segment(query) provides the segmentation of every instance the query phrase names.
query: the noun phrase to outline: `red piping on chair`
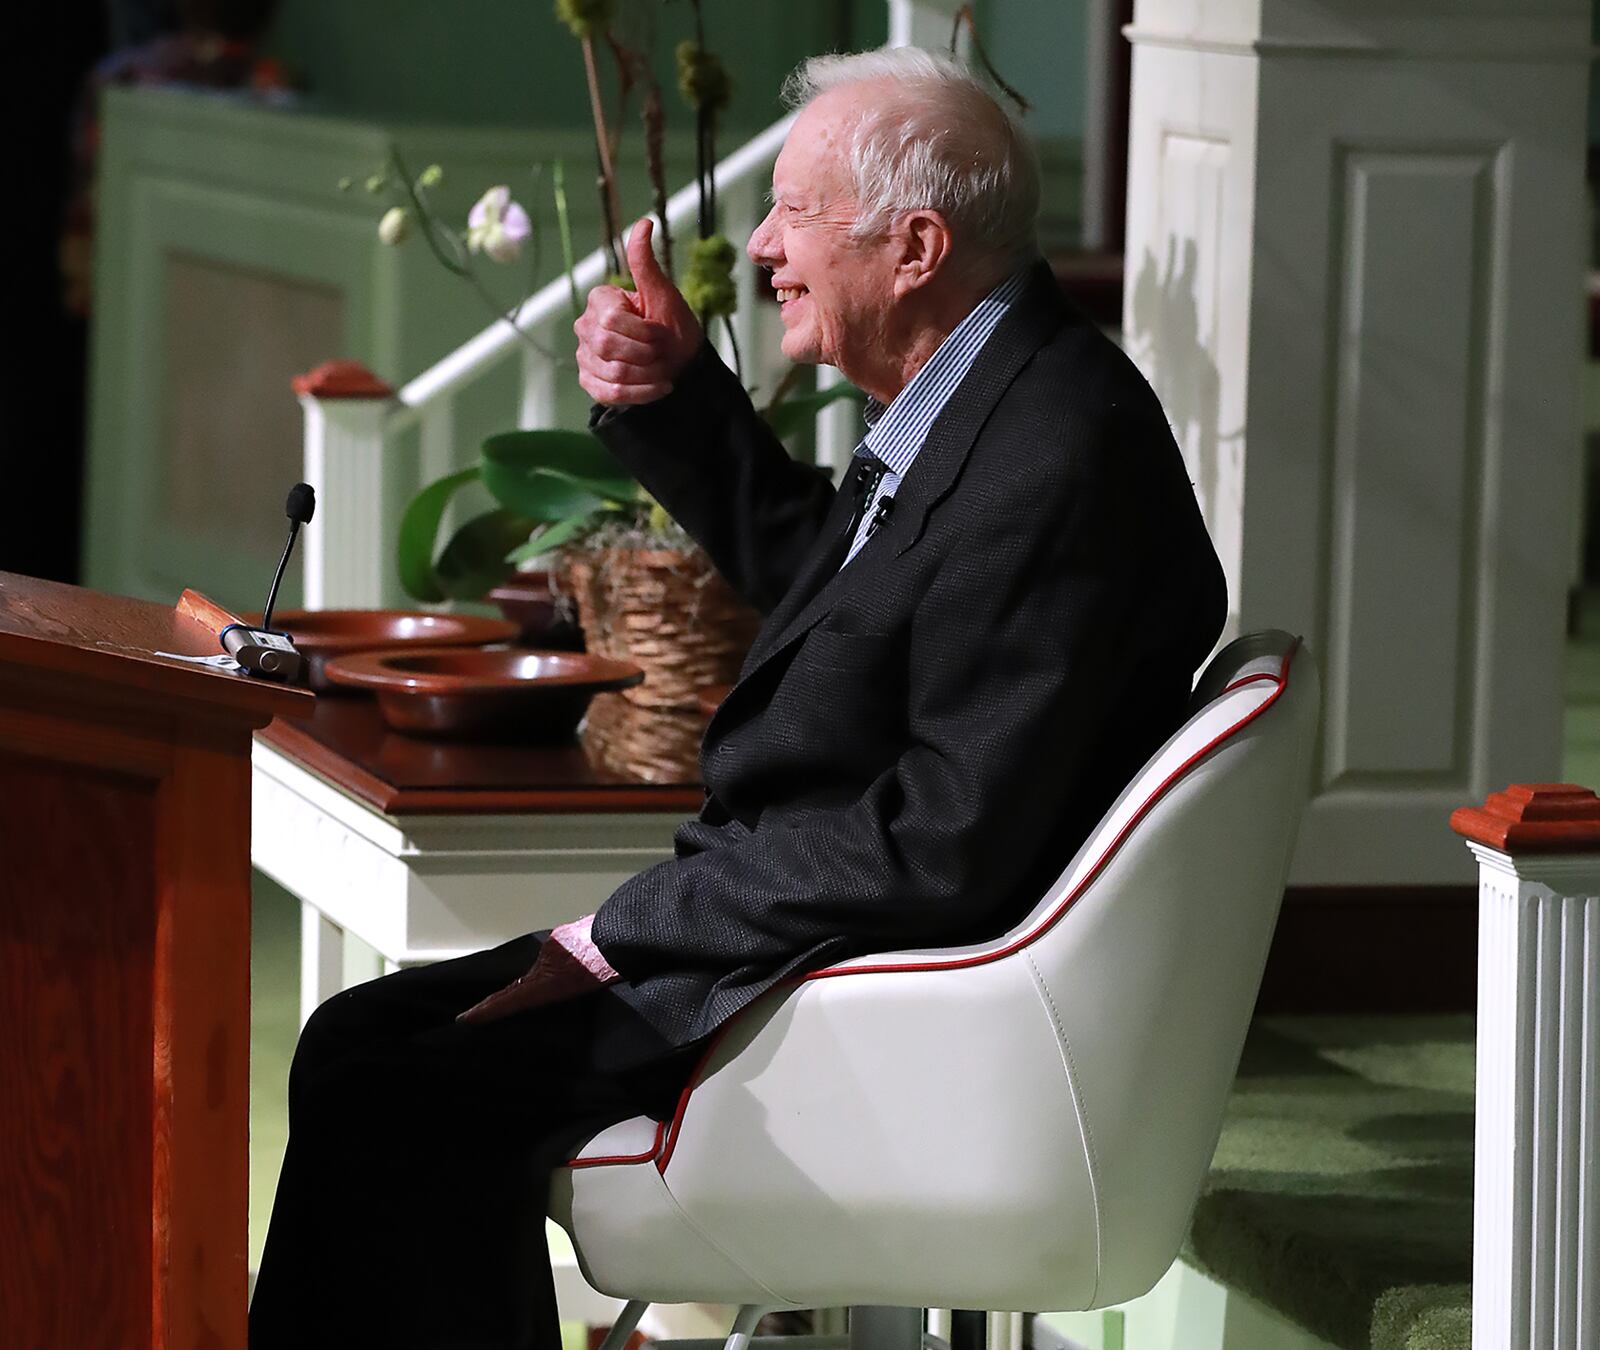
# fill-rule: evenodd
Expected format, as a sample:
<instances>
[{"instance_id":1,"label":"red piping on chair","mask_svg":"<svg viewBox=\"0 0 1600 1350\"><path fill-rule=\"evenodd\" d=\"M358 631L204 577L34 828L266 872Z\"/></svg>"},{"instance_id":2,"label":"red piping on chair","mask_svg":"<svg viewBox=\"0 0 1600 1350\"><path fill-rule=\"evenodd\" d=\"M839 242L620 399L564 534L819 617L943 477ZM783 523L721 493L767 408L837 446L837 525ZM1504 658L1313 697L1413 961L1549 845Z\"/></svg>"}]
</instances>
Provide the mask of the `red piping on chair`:
<instances>
[{"instance_id":1,"label":"red piping on chair","mask_svg":"<svg viewBox=\"0 0 1600 1350\"><path fill-rule=\"evenodd\" d=\"M628 1165L646 1162L655 1158L661 1149L667 1122L657 1121L654 1140L650 1149L642 1153L630 1155L605 1155L593 1157L577 1157L569 1159L564 1165L569 1168L580 1168L607 1165ZM697 1075L702 1065L697 1064L696 1069Z\"/></svg>"},{"instance_id":2,"label":"red piping on chair","mask_svg":"<svg viewBox=\"0 0 1600 1350\"><path fill-rule=\"evenodd\" d=\"M1266 681L1275 681L1281 683L1285 676L1285 669L1280 670L1279 674L1275 675L1269 672L1260 672L1240 678L1230 683L1219 692L1218 697L1223 696L1251 683ZM1293 646L1288 654L1292 656L1294 650ZM1299 640L1295 639L1296 647Z\"/></svg>"},{"instance_id":3,"label":"red piping on chair","mask_svg":"<svg viewBox=\"0 0 1600 1350\"><path fill-rule=\"evenodd\" d=\"M1027 946L1051 929L1113 858L1131 831L1166 793L1199 762L1273 706L1286 687L1290 665L1301 644L1298 637L1291 642L1276 675L1266 672L1249 675L1230 683L1218 694L1219 698L1250 683L1273 681L1277 685L1271 695L1244 717L1225 729L1176 768L1149 794L1071 892L1036 927L1004 947L971 956L913 964L892 964L820 968L802 977L797 983L848 975L923 972L967 968L1000 960ZM653 1152L626 1158L580 1160L568 1166L593 1166L608 1161L638 1163L654 1159L658 1170L663 1175L675 1149L689 1101L712 1054L737 1019L737 1015L717 1029L678 1100L670 1125L660 1122Z\"/></svg>"}]
</instances>

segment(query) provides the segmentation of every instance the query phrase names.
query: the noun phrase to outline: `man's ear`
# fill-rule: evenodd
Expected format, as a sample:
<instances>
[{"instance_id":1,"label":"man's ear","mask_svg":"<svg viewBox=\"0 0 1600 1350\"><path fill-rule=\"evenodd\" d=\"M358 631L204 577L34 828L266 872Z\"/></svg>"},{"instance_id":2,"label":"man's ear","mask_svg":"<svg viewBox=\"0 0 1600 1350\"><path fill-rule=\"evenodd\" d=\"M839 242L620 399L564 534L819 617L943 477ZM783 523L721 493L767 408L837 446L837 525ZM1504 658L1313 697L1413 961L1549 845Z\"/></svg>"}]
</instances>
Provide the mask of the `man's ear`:
<instances>
[{"instance_id":1,"label":"man's ear","mask_svg":"<svg viewBox=\"0 0 1600 1350\"><path fill-rule=\"evenodd\" d=\"M940 212L930 209L916 209L902 214L894 229L900 247L895 276L896 295L904 295L927 284L942 272L950 269L953 238L949 225Z\"/></svg>"}]
</instances>

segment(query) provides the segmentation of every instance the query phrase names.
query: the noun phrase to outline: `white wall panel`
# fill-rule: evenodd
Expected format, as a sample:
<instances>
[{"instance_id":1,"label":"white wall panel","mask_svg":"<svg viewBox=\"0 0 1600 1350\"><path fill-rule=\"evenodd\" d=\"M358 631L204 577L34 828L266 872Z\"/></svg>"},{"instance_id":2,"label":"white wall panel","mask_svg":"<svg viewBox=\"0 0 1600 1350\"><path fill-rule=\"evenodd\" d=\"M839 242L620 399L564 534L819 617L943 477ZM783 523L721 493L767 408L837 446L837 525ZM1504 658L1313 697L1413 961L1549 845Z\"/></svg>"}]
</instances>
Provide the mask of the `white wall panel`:
<instances>
[{"instance_id":1,"label":"white wall panel","mask_svg":"<svg viewBox=\"0 0 1600 1350\"><path fill-rule=\"evenodd\" d=\"M1330 349L1334 411L1328 565L1323 573L1329 622L1322 641L1327 678L1322 788L1448 786L1467 793L1472 668L1468 638L1476 620L1471 598L1478 527L1485 314L1477 279L1488 256L1490 164L1483 154L1357 150L1341 154L1334 216L1340 223L1333 281L1336 341ZM1404 717L1395 716L1400 690L1428 692L1408 700Z\"/></svg>"}]
</instances>

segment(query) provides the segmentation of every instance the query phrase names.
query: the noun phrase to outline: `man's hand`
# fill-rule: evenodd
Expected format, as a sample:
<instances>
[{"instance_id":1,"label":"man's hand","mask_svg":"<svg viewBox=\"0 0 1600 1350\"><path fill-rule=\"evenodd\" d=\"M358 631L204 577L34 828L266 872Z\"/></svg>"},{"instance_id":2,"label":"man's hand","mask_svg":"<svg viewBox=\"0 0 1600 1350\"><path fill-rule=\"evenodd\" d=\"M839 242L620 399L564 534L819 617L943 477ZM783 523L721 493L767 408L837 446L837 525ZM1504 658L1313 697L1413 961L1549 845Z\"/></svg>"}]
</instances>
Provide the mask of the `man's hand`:
<instances>
[{"instance_id":1,"label":"man's hand","mask_svg":"<svg viewBox=\"0 0 1600 1350\"><path fill-rule=\"evenodd\" d=\"M548 938L542 945L532 968L512 984L484 999L458 1015L456 1020L475 1023L489 1022L519 1012L567 999L600 987L603 981L588 969L558 941Z\"/></svg>"},{"instance_id":2,"label":"man's hand","mask_svg":"<svg viewBox=\"0 0 1600 1350\"><path fill-rule=\"evenodd\" d=\"M658 264L651 246L653 223L647 216L634 226L627 245L627 257L637 290L631 293L615 286L598 286L591 291L584 314L573 324L579 340L577 355L580 386L598 402L611 407L647 403L665 396L700 345L703 331L686 301Z\"/></svg>"}]
</instances>

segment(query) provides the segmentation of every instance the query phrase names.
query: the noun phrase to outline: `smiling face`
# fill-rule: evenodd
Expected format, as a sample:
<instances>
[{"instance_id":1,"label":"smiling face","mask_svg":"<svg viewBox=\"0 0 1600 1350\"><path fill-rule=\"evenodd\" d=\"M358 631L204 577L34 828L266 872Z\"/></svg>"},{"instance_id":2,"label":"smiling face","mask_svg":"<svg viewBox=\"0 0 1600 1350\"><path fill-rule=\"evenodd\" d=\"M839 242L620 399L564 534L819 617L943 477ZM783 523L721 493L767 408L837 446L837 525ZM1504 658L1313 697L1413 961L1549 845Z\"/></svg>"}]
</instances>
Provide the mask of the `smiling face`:
<instances>
[{"instance_id":1,"label":"smiling face","mask_svg":"<svg viewBox=\"0 0 1600 1350\"><path fill-rule=\"evenodd\" d=\"M773 208L749 240L748 253L754 263L772 270L772 283L781 303L784 354L793 361L833 365L865 389L862 377L881 353L895 296L893 251L889 238L851 239L849 231L857 212L848 167L852 130L862 109L862 89L845 87L820 96L802 110L773 168Z\"/></svg>"}]
</instances>

